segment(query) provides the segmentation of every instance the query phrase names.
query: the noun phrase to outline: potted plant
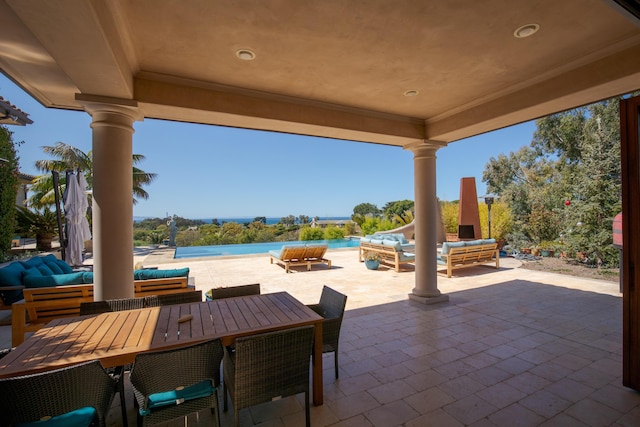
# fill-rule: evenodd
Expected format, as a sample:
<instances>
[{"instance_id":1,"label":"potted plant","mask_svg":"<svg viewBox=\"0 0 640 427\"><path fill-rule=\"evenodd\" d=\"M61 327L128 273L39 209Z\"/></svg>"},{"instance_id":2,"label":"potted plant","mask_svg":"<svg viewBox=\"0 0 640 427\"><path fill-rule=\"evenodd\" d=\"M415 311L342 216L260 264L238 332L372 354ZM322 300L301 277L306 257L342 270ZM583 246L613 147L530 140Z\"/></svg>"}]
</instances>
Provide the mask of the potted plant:
<instances>
[{"instance_id":1,"label":"potted plant","mask_svg":"<svg viewBox=\"0 0 640 427\"><path fill-rule=\"evenodd\" d=\"M370 251L365 251L363 255L365 264L366 267L371 270L376 270L379 266L381 258L380 254L378 252Z\"/></svg>"},{"instance_id":2,"label":"potted plant","mask_svg":"<svg viewBox=\"0 0 640 427\"><path fill-rule=\"evenodd\" d=\"M46 207L41 211L32 211L23 207L17 207L16 216L18 224L21 229L36 237L36 249L40 251L47 251L51 250L51 243L53 238L57 233L57 218L55 213Z\"/></svg>"}]
</instances>

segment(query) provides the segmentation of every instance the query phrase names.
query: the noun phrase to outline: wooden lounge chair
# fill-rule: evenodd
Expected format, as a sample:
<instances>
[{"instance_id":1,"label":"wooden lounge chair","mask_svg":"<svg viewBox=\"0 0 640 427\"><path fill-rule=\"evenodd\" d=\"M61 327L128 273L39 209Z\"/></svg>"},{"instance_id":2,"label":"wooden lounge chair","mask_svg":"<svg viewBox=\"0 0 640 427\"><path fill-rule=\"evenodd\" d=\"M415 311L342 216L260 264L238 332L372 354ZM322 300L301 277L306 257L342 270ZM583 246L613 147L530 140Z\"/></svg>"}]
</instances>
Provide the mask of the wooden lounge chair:
<instances>
[{"instance_id":1,"label":"wooden lounge chair","mask_svg":"<svg viewBox=\"0 0 640 427\"><path fill-rule=\"evenodd\" d=\"M331 269L331 261L324 258L326 252L328 248L328 245L324 244L322 245L309 245L306 247L306 251L304 255L304 260L308 261L309 263L308 269L310 270L312 264L320 264L324 263L327 264L329 269Z\"/></svg>"},{"instance_id":2,"label":"wooden lounge chair","mask_svg":"<svg viewBox=\"0 0 640 427\"><path fill-rule=\"evenodd\" d=\"M306 251L306 246L285 246L279 251L269 251L270 257L270 262L272 265L275 259L277 264L283 265L287 274L291 266L300 266L305 265L309 271L310 267L309 262L304 259Z\"/></svg>"}]
</instances>

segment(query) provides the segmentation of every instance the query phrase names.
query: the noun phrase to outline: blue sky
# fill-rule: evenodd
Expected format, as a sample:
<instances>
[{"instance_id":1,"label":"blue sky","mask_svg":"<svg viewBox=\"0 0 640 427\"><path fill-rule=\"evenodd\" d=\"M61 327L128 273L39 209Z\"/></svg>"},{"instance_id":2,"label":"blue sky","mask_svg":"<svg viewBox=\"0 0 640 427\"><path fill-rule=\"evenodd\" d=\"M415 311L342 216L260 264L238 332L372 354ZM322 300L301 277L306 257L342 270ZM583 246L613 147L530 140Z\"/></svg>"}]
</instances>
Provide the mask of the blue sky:
<instances>
[{"instance_id":1,"label":"blue sky","mask_svg":"<svg viewBox=\"0 0 640 427\"><path fill-rule=\"evenodd\" d=\"M355 206L361 203L372 203L381 208L388 202L414 198L413 167L412 152L397 147L267 132L146 119L134 124L133 151L146 157L139 167L145 171L157 173L159 177L146 189L150 196L149 200L140 200L134 207L134 216L162 217L173 214L188 218L281 217L289 215L328 216L350 216ZM86 113L45 108L0 73L0 95L27 113L34 123L25 127L9 125L14 141L25 141L19 148L21 172L36 175L40 173L33 164L37 160L47 158L40 147L61 141L87 151L91 149L91 117ZM486 187L481 180L484 167L490 158L502 153L506 154L530 143L535 127L534 121L452 143L437 152L437 195L442 200L458 200L460 179L464 177L475 177L478 196L485 195Z\"/></svg>"}]
</instances>

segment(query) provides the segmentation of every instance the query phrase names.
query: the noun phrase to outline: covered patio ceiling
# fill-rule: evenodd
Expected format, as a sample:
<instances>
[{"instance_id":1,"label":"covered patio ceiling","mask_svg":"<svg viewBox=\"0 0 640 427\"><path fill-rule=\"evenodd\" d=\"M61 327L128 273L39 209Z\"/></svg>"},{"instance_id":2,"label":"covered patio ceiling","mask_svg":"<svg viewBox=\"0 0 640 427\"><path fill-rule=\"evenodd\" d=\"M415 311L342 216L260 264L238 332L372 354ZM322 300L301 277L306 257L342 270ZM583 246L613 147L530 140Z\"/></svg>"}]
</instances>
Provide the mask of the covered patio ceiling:
<instances>
[{"instance_id":1,"label":"covered patio ceiling","mask_svg":"<svg viewBox=\"0 0 640 427\"><path fill-rule=\"evenodd\" d=\"M144 117L294 133L403 146L423 139L449 142L640 89L640 28L636 19L611 0L547 0L423 1L266 0L135 0L0 0L0 69L46 107L83 110L75 95L136 100ZM514 37L517 28L533 23L540 29L529 37ZM252 60L242 60L237 53L244 49L256 55Z\"/></svg>"}]
</instances>

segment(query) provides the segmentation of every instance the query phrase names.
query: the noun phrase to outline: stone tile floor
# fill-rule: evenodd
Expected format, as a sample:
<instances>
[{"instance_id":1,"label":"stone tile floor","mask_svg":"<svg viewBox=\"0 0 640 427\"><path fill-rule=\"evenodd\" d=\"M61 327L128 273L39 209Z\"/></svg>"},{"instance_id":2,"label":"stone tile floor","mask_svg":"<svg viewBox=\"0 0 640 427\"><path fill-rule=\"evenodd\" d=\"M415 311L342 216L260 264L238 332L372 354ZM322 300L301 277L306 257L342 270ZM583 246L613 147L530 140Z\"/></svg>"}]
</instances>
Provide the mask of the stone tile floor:
<instances>
[{"instance_id":1,"label":"stone tile floor","mask_svg":"<svg viewBox=\"0 0 640 427\"><path fill-rule=\"evenodd\" d=\"M352 427L357 426L640 426L640 394L621 385L622 317L622 300L616 283L520 269L517 260L501 259L501 268L479 267L460 270L452 279L438 276L438 288L450 297L450 302L429 306L407 300L414 285L414 273L411 266L399 273L385 267L373 272L357 262L356 250L328 251L334 267L314 266L311 272L298 270L286 275L281 267L269 264L267 255L219 259L172 261L165 251L158 251L139 259L147 266L166 268L189 267L199 289L260 282L263 292L287 291L306 304L318 301L323 284L347 294L349 298L341 335L339 380L333 378L333 353L324 356L324 405L311 408L312 426ZM305 425L302 395L240 411L240 426L291 427ZM211 415L206 411L188 417L187 425L211 425ZM115 398L108 420L108 426L120 426L119 398ZM129 426L136 425L131 390L127 387ZM7 344L10 334L6 326L0 329L0 344ZM234 425L231 411L222 415L222 426ZM168 425L186 425L181 419Z\"/></svg>"}]
</instances>

